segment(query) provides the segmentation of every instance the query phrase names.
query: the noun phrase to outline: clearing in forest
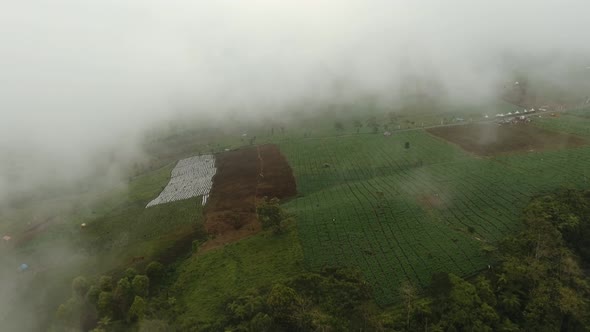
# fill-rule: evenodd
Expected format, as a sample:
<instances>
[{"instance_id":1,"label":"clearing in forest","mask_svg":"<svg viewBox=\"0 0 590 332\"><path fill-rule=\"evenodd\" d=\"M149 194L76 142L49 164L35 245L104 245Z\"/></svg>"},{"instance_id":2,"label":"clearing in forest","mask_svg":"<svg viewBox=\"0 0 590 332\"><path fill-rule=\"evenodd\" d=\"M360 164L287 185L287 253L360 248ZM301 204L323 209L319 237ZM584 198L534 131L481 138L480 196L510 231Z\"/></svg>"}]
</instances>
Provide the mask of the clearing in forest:
<instances>
[{"instance_id":1,"label":"clearing in forest","mask_svg":"<svg viewBox=\"0 0 590 332\"><path fill-rule=\"evenodd\" d=\"M433 128L426 130L430 133L458 145L465 150L481 156L490 156L505 153L534 151L555 150L585 145L587 142L582 138L575 136L543 129L529 124L501 125L493 124L470 124L464 125Z\"/></svg>"},{"instance_id":2,"label":"clearing in forest","mask_svg":"<svg viewBox=\"0 0 590 332\"><path fill-rule=\"evenodd\" d=\"M222 153L217 156L217 164L218 170L208 202L205 209L205 227L208 233L215 237L204 245L204 249L208 249L249 236L259 231L261 226L257 219L256 210L256 201L266 196L282 199L294 196L296 192L295 180L290 167L276 145L263 145L256 147L246 148Z\"/></svg>"}]
</instances>

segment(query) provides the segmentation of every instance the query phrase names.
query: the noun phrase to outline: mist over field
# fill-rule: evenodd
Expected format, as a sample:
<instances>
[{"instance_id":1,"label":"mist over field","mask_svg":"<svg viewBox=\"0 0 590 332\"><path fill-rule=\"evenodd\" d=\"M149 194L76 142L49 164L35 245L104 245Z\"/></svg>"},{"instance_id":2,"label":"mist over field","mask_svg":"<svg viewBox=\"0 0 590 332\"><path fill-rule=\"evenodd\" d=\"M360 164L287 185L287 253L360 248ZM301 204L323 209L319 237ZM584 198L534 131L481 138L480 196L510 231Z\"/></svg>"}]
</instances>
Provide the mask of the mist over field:
<instances>
[{"instance_id":1,"label":"mist over field","mask_svg":"<svg viewBox=\"0 0 590 332\"><path fill-rule=\"evenodd\" d=\"M0 210L10 217L16 198L30 198L32 194L71 187L82 192L80 184L95 189L125 183L134 164L150 157L145 145L146 136L156 137L180 122L194 124L205 130L281 116L293 110L313 113L323 105L354 103L369 96L381 106L397 109L408 95L430 96L456 104L475 104L498 99L504 86L522 78L547 90L582 94L590 92L590 44L588 40L590 3L586 0L477 0L242 0L192 1L120 0L84 1L68 0L4 1L0 6ZM50 251L12 255L0 251L0 258L9 268L0 272L0 321L6 319L15 324L3 328L28 331L36 327L35 311L51 316L56 308L39 308L37 299L22 298L31 283L11 269L26 261L44 271L52 267L87 261L91 254L51 243ZM58 204L57 199L30 212L30 225L19 228L20 232L74 207ZM55 294L34 294L44 300ZM453 197L450 189L441 196Z\"/></svg>"},{"instance_id":2,"label":"mist over field","mask_svg":"<svg viewBox=\"0 0 590 332\"><path fill-rule=\"evenodd\" d=\"M367 95L376 97L384 104L395 104L405 92L416 88L418 82L435 94L457 102L470 102L497 97L499 85L513 78L516 70L533 72L540 77L556 80L563 88L572 63L582 71L590 64L590 45L585 42L590 26L586 16L589 6L584 0L506 1L334 1L273 1L269 0L196 2L182 1L105 1L88 3L70 0L52 1L21 1L2 4L0 12L0 153L0 201L17 192L28 192L48 181L64 183L92 175L97 162L114 153L134 159L142 156L140 144L145 129L162 126L180 115L195 115L202 124L211 119L222 121L231 113L233 118L255 118L264 114L276 114L304 101L314 104L351 101ZM108 174L116 176L123 157L110 164Z\"/></svg>"}]
</instances>

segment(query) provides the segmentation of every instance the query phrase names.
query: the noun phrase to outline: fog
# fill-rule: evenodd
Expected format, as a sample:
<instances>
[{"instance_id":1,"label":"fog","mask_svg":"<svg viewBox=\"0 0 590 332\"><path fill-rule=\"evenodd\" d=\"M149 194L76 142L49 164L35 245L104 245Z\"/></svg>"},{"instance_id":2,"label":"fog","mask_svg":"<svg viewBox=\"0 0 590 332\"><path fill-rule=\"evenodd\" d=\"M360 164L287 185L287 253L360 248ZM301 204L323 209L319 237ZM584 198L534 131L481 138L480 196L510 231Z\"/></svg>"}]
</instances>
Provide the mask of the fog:
<instances>
[{"instance_id":1,"label":"fog","mask_svg":"<svg viewBox=\"0 0 590 332\"><path fill-rule=\"evenodd\" d=\"M387 104L401 103L404 89L418 80L436 88L436 94L458 103L470 103L498 98L500 86L518 76L531 76L565 90L579 88L578 83L590 77L590 44L588 40L590 2L583 0L474 1L470 0L241 0L194 1L112 0L92 1L66 0L4 1L0 6L0 206L11 197L36 191L47 185L69 185L97 174L96 167L106 169L96 180L106 186L124 178L126 164L146 157L141 144L146 132L190 115L204 128L211 122L250 120L278 114L299 105L319 105L323 103L348 102L370 95ZM15 297L14 280L2 273L0 313L14 312L9 294ZM63 246L44 256L81 259ZM8 260L17 265L20 257Z\"/></svg>"},{"instance_id":2,"label":"fog","mask_svg":"<svg viewBox=\"0 0 590 332\"><path fill-rule=\"evenodd\" d=\"M436 81L446 96L453 100L471 101L495 96L498 83L510 79L519 64L526 64L532 71L554 77L571 61L586 61L590 47L586 39L590 24L586 16L590 6L584 0L504 1L394 1L308 0L192 1L113 1L87 2L60 0L3 2L0 12L0 149L3 158L0 168L0 200L15 191L32 189L51 174L52 180L63 181L88 175L96 156L113 148L124 148L135 157L142 154L136 148L144 130L172 119L180 113L189 113L201 117L223 119L228 109L244 117L255 117L265 113L280 112L288 106L303 100L321 103L335 99L350 100L369 93L394 103L404 84L413 79Z\"/></svg>"}]
</instances>

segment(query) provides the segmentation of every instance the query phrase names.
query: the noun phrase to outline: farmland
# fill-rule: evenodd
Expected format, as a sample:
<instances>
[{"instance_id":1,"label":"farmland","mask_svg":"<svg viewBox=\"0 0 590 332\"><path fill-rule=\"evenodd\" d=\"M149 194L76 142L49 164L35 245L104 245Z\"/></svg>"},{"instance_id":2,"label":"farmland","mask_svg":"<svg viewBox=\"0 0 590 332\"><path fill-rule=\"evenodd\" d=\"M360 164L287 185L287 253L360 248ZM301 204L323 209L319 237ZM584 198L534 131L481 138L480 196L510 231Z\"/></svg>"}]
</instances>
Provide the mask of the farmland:
<instances>
[{"instance_id":1,"label":"farmland","mask_svg":"<svg viewBox=\"0 0 590 332\"><path fill-rule=\"evenodd\" d=\"M211 194L211 198L205 209L205 226L207 233L215 237L204 244L201 250L205 250L222 245L227 242L232 242L251 235L259 231L261 226L257 219L256 208L257 200L266 196L282 198L292 197L296 194L295 182L290 168L285 159L275 145L263 145L258 147L250 147L222 153L218 157L218 174L214 179L214 186Z\"/></svg>"},{"instance_id":2,"label":"farmland","mask_svg":"<svg viewBox=\"0 0 590 332\"><path fill-rule=\"evenodd\" d=\"M560 115L560 117L553 117L545 116L542 118L535 119L534 124L538 127L572 134L584 137L590 137L590 108L586 108L567 112Z\"/></svg>"},{"instance_id":3,"label":"farmland","mask_svg":"<svg viewBox=\"0 0 590 332\"><path fill-rule=\"evenodd\" d=\"M147 207L174 201L182 200L198 196L204 196L202 203L204 205L212 185L212 179L216 171L214 159L213 155L203 155L179 160L176 166L172 171L170 181L159 196L150 202Z\"/></svg>"},{"instance_id":4,"label":"farmland","mask_svg":"<svg viewBox=\"0 0 590 332\"><path fill-rule=\"evenodd\" d=\"M576 147L586 144L586 141L578 137L544 129L524 124L516 125L503 125L489 124L472 124L460 126L431 128L426 131L460 146L464 149L479 155L488 156L503 153L508 153L557 149Z\"/></svg>"},{"instance_id":5,"label":"farmland","mask_svg":"<svg viewBox=\"0 0 590 332\"><path fill-rule=\"evenodd\" d=\"M31 292L43 286L43 280L57 280L51 294L66 293L72 276L79 274L94 277L130 266L140 267L146 260L157 259L171 265L170 283L175 296L185 312L178 317L188 326L193 323L208 324L223 316L225 301L252 288L267 287L306 270L318 271L327 266L348 266L358 268L371 286L376 301L382 305L396 304L402 282L409 280L421 289L429 285L433 273L443 271L463 276L470 276L497 263L487 254L504 238L520 228L519 213L533 195L563 186L589 188L590 147L573 143L565 149L551 140L562 142L564 137L578 143L590 137L586 130L590 124L585 112L571 112L558 118L546 117L536 119L519 133L509 133L508 137L519 140L515 147L507 146L507 140L496 141L496 147L471 145L488 151L471 151L464 141L477 139L478 129L465 125L444 127L446 137L420 127L440 122L439 114L404 115L394 118L385 113L375 115L380 128L376 135L371 127L353 127L354 117L342 120L344 129L335 128L333 118L326 116L299 126L287 127L285 134L262 126L248 133L259 138L254 145L241 138L242 131L227 139L232 145L214 144L216 151L233 150L215 154L216 173L207 204L202 208L200 198L174 201L145 208L146 204L162 193L171 176L180 175L173 170L177 160L200 153L194 148L186 148L172 160L157 159L157 168L129 178L128 184L106 192L82 195L78 198L89 203L70 202L71 210L39 210L39 215L58 216L47 221L25 210L3 214L19 228L9 229L19 253L38 253L64 240L78 253L57 263L41 255L27 261L38 277ZM255 218L255 201L263 196L278 196L290 216L287 233L278 235L261 232ZM525 144L532 140L552 143L531 147ZM190 255L192 240L200 245L196 254ZM32 225L18 224L17 219L33 219ZM448 113L442 119L456 119L461 113ZM393 135L388 137L381 134L387 124ZM53 316L55 308L51 307L42 316ZM40 203L58 207L55 200Z\"/></svg>"},{"instance_id":6,"label":"farmland","mask_svg":"<svg viewBox=\"0 0 590 332\"><path fill-rule=\"evenodd\" d=\"M368 135L314 139L282 143L281 147L293 168L301 197L287 203L285 207L297 217L299 232L307 267L317 269L327 265L344 265L359 267L373 287L375 298L381 304L391 303L397 298L399 284L407 278L423 286L427 285L433 272L444 271L462 275L470 275L494 263L485 253L504 237L519 228L518 213L531 197L541 191L567 185L585 186L585 169L590 168L590 149L586 147L483 159L474 157L455 146L422 131L398 133L391 137ZM405 142L410 142L410 149L405 148Z\"/></svg>"}]
</instances>

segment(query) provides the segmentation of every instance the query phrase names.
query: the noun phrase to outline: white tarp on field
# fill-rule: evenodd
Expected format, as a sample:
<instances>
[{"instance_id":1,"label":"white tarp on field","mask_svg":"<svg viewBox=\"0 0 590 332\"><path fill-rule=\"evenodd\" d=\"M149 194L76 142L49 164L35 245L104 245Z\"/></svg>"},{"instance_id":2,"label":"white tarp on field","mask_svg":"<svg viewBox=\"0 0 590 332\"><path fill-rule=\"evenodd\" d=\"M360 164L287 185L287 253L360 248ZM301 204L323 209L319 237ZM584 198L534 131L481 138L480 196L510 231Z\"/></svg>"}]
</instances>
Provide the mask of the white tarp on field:
<instances>
[{"instance_id":1,"label":"white tarp on field","mask_svg":"<svg viewBox=\"0 0 590 332\"><path fill-rule=\"evenodd\" d=\"M216 172L214 155L203 155L179 160L176 166L172 171L170 180L168 184L157 198L148 203L146 207L190 198L198 196L203 196L207 197L212 187L212 179ZM202 204L206 204L206 198L204 198Z\"/></svg>"}]
</instances>

